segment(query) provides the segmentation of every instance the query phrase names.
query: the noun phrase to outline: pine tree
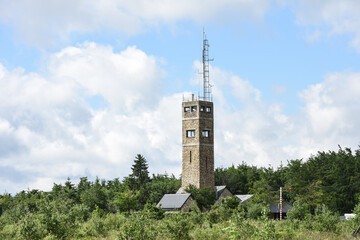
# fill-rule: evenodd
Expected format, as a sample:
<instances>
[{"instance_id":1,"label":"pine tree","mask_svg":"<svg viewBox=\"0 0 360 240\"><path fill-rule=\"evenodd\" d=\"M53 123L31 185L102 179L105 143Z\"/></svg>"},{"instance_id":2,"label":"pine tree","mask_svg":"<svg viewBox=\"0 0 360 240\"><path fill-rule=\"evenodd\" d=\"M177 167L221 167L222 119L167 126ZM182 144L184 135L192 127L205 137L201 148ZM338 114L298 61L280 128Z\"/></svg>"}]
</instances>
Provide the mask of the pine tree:
<instances>
[{"instance_id":1,"label":"pine tree","mask_svg":"<svg viewBox=\"0 0 360 240\"><path fill-rule=\"evenodd\" d=\"M148 165L146 160L141 154L137 154L135 158L134 163L132 166L132 174L130 174L128 178L125 179L132 190L141 190L150 180L148 169Z\"/></svg>"}]
</instances>

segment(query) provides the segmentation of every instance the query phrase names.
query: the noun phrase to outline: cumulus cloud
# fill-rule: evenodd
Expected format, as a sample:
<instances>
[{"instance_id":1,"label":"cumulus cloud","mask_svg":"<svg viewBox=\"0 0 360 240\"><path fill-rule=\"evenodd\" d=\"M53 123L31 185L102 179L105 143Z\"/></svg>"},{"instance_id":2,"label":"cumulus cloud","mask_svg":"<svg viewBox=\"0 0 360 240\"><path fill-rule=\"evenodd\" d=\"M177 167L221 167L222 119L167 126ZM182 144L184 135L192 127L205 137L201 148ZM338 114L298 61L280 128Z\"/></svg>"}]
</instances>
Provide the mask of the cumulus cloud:
<instances>
[{"instance_id":1,"label":"cumulus cloud","mask_svg":"<svg viewBox=\"0 0 360 240\"><path fill-rule=\"evenodd\" d=\"M53 55L50 60L50 71L54 78L67 79L75 82L88 91L89 95L101 95L110 105L113 109L119 112L139 112L144 110L144 108L149 108L159 100L160 90L160 81L164 75L164 71L158 66L158 62L153 56L148 56L143 52L135 47L130 47L119 53L114 53L112 47L98 45L94 43L86 43L77 47L68 47Z\"/></svg>"},{"instance_id":2,"label":"cumulus cloud","mask_svg":"<svg viewBox=\"0 0 360 240\"><path fill-rule=\"evenodd\" d=\"M1 191L19 191L28 187L32 188L49 189L54 182L61 182L69 176L75 178L82 176L110 178L127 176L134 157L138 153L149 156L150 170L155 167L157 172L172 172L179 175L181 169L173 166L181 161L180 137L180 124L176 124L180 118L176 106L180 106L181 94L160 97L160 85L163 73L155 58L147 55L134 47L130 47L119 53L114 53L111 48L91 43L86 43L77 47L66 48L50 57L46 74L26 73L20 68L10 71L0 64L0 143L0 169L7 169L12 176L17 176L20 180L14 181L5 174L0 175ZM102 109L94 109L86 99L94 95L99 96L109 102L108 106Z\"/></svg>"},{"instance_id":3,"label":"cumulus cloud","mask_svg":"<svg viewBox=\"0 0 360 240\"><path fill-rule=\"evenodd\" d=\"M14 192L28 188L50 189L54 182L64 182L68 176L74 179L84 176L111 179L128 175L135 155L139 152L148 158L151 173L174 173L177 177L181 172L181 102L183 93L175 93L165 97L159 89L164 78L164 72L156 58L148 55L134 46L117 53L112 48L92 43L85 43L74 47L67 47L49 57L48 67L45 73L26 73L21 69L8 70L0 64L0 147L0 170L7 173L0 175L0 190ZM360 131L357 127L359 116L360 73L330 73L323 81L309 87L298 94L304 104L297 114L290 115L283 112L281 104L268 104L263 100L261 92L253 86L250 81L218 68L211 66L211 78L215 102L215 152L216 166L228 166L244 162L259 166L277 166L288 159L306 158L320 150L336 149L338 144L356 148L359 142ZM109 104L102 108L95 108L87 99L97 95ZM195 61L194 68L201 68L201 64Z\"/></svg>"},{"instance_id":4,"label":"cumulus cloud","mask_svg":"<svg viewBox=\"0 0 360 240\"><path fill-rule=\"evenodd\" d=\"M286 114L282 109L282 104L268 104L262 99L260 91L252 86L249 81L215 67L211 67L211 78L214 85L213 91L215 99L215 143L216 165L225 167L234 164L238 164L242 162L259 166L278 166L282 161L285 165L287 160L301 158L306 159L319 151L336 150L338 145L358 148L360 130L356 127L360 119L356 113L360 111L360 104L358 96L360 92L360 73L336 73L330 74L320 83L310 86L298 94L305 105L294 114ZM199 63L194 63L195 68L199 68Z\"/></svg>"},{"instance_id":5,"label":"cumulus cloud","mask_svg":"<svg viewBox=\"0 0 360 240\"><path fill-rule=\"evenodd\" d=\"M13 26L20 39L29 44L41 47L56 43L58 40L63 41L67 39L71 33L87 33L106 29L127 34L136 34L145 31L149 28L157 27L165 25L172 27L179 21L185 20L194 21L201 24L212 22L219 23L231 18L258 19L262 18L268 7L270 0L234 0L218 1L212 0L207 2L186 0L178 1L154 0L155 1L135 0L131 1L117 0L98 1L96 0L81 0L77 1L65 0L57 0L49 1L35 0L31 1L23 0L16 0L12 1L0 1L0 21L6 24Z\"/></svg>"},{"instance_id":6,"label":"cumulus cloud","mask_svg":"<svg viewBox=\"0 0 360 240\"><path fill-rule=\"evenodd\" d=\"M310 0L299 0L295 9L297 16L297 23L304 26L308 26L312 29L306 38L310 41L318 40L322 36L330 36L342 34L348 34L352 37L351 45L360 51L360 18L359 14L360 8L360 2L356 0L344 0L340 1L334 0L325 1L317 0L318 1Z\"/></svg>"},{"instance_id":7,"label":"cumulus cloud","mask_svg":"<svg viewBox=\"0 0 360 240\"><path fill-rule=\"evenodd\" d=\"M360 143L358 137L360 131L358 129L357 125L360 119L360 115L356 114L360 111L360 101L358 97L360 93L360 73L334 73L328 75L323 82L312 86L300 93L300 97L306 103L303 109L308 127L309 135L313 136L313 140L318 144L323 146L338 144L356 146Z\"/></svg>"}]
</instances>

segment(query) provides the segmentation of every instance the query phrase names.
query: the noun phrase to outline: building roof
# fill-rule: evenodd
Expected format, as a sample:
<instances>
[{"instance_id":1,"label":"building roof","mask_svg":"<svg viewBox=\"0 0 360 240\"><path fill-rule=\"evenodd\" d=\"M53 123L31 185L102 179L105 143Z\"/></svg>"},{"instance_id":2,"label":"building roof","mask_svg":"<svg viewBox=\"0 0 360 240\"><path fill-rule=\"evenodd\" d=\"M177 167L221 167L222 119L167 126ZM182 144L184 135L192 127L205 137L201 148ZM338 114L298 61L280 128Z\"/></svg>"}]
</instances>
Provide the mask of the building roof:
<instances>
[{"instance_id":1,"label":"building roof","mask_svg":"<svg viewBox=\"0 0 360 240\"><path fill-rule=\"evenodd\" d=\"M218 199L221 195L222 193L226 188L225 184L224 186L215 186L216 192L216 199ZM181 194L182 192L182 187L180 187L176 193L177 194Z\"/></svg>"},{"instance_id":2,"label":"building roof","mask_svg":"<svg viewBox=\"0 0 360 240\"><path fill-rule=\"evenodd\" d=\"M278 203L274 203L270 204L270 207L271 213L279 213L280 211L280 204ZM287 203L283 203L282 210L283 213L287 213L289 210L293 208L293 206Z\"/></svg>"},{"instance_id":3,"label":"building roof","mask_svg":"<svg viewBox=\"0 0 360 240\"><path fill-rule=\"evenodd\" d=\"M157 205L157 207L161 207L162 209L171 210L180 210L191 195L190 193L185 193L187 194L165 194L162 198Z\"/></svg>"},{"instance_id":4,"label":"building roof","mask_svg":"<svg viewBox=\"0 0 360 240\"><path fill-rule=\"evenodd\" d=\"M236 196L240 201L242 203L246 201L252 197L254 195L252 194L248 194L246 195L236 195Z\"/></svg>"},{"instance_id":5,"label":"building roof","mask_svg":"<svg viewBox=\"0 0 360 240\"><path fill-rule=\"evenodd\" d=\"M219 198L224 190L226 189L226 188L225 184L224 186L215 186L216 192L216 199L220 199Z\"/></svg>"},{"instance_id":6,"label":"building roof","mask_svg":"<svg viewBox=\"0 0 360 240\"><path fill-rule=\"evenodd\" d=\"M176 193L177 194L181 194L182 192L182 187L180 187Z\"/></svg>"}]
</instances>

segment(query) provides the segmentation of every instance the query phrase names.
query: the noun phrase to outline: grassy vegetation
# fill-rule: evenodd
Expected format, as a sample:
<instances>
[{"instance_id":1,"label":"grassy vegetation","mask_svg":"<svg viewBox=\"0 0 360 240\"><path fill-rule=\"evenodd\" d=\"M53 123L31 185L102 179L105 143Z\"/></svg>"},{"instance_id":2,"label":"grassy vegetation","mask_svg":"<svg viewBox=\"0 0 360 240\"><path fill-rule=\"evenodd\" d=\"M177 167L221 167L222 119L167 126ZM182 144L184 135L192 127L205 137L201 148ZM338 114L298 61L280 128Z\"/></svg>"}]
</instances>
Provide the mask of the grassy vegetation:
<instances>
[{"instance_id":1,"label":"grassy vegetation","mask_svg":"<svg viewBox=\"0 0 360 240\"><path fill-rule=\"evenodd\" d=\"M243 164L226 168L218 168L215 172L216 185L227 185L234 194L243 194L250 193L254 196L244 204L240 204L235 198L224 199L221 206L214 204L216 194L210 189L188 188L198 205L189 213L165 213L155 205L165 193L175 193L181 185L180 179L164 174L149 176L146 159L140 155L136 156L131 174L122 181L118 179L89 181L85 176L76 185L69 180L63 185L55 183L50 193L37 190L22 191L13 196L7 193L0 195L0 205L3 211L0 221L0 239L144 239L313 239L351 239L353 231L360 225L360 148L353 153L350 149L339 148L338 152L320 152L305 162L301 160L290 160L286 166L280 166L276 171L272 168L259 168ZM284 201L293 204L294 208L288 212L288 219L284 221L269 220L269 203L277 202L281 186L293 187L295 190L283 192ZM339 221L339 215L347 212L356 212L357 217L348 221Z\"/></svg>"},{"instance_id":2,"label":"grassy vegetation","mask_svg":"<svg viewBox=\"0 0 360 240\"><path fill-rule=\"evenodd\" d=\"M264 209L261 216L255 219L248 215L244 206L240 205L234 209L228 208L226 205L222 206L214 205L210 211L202 212L196 207L189 213L166 213L152 205L148 205L142 210L131 214L119 213L105 213L97 207L87 219L82 215L72 209L64 215L52 210L48 215L41 210L35 214L28 214L15 223L4 222L9 216L0 216L0 239L119 239L202 239L206 240L217 239L351 239L353 230L356 229L359 219L354 219L347 221L340 221L337 215L332 214L329 210L323 210L314 215L306 215L304 219L291 218L283 221L271 220L268 216L268 210Z\"/></svg>"}]
</instances>

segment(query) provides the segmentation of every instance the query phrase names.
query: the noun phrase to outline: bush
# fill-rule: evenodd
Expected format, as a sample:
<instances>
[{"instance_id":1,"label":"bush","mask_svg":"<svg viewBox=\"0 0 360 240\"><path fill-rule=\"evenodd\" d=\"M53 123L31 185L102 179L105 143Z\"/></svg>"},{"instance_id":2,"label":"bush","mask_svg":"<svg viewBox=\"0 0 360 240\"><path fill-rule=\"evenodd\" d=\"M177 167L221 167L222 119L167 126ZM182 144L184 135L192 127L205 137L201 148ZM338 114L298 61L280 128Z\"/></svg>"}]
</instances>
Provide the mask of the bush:
<instances>
[{"instance_id":1,"label":"bush","mask_svg":"<svg viewBox=\"0 0 360 240\"><path fill-rule=\"evenodd\" d=\"M199 189L192 185L189 185L185 190L186 192L191 193L192 198L193 197L197 204L199 208L203 211L210 209L213 204L215 203L216 197L216 192L209 187L201 188Z\"/></svg>"},{"instance_id":2,"label":"bush","mask_svg":"<svg viewBox=\"0 0 360 240\"><path fill-rule=\"evenodd\" d=\"M180 240L184 239L190 239L190 234L189 236L190 231L194 226L188 218L186 214L178 213L176 213L171 216L166 223L166 226L172 238Z\"/></svg>"},{"instance_id":3,"label":"bush","mask_svg":"<svg viewBox=\"0 0 360 240\"><path fill-rule=\"evenodd\" d=\"M18 225L14 224L8 224L3 227L3 228L0 232L0 239L10 239L8 240L16 239L16 235L18 234Z\"/></svg>"},{"instance_id":4,"label":"bush","mask_svg":"<svg viewBox=\"0 0 360 240\"><path fill-rule=\"evenodd\" d=\"M116 230L116 231L120 230L121 226L124 225L127 220L127 219L124 215L119 213L114 213L116 214L109 213L104 220L105 228L108 230Z\"/></svg>"},{"instance_id":5,"label":"bush","mask_svg":"<svg viewBox=\"0 0 360 240\"><path fill-rule=\"evenodd\" d=\"M141 212L145 217L152 219L160 220L164 218L164 212L165 212L162 208L156 207L156 204L153 204L147 203L144 208Z\"/></svg>"},{"instance_id":6,"label":"bush","mask_svg":"<svg viewBox=\"0 0 360 240\"><path fill-rule=\"evenodd\" d=\"M304 220L306 215L309 214L310 214L308 207L300 200L299 199L295 201L293 205L293 208L289 210L287 214L287 218L290 220L298 219L299 220Z\"/></svg>"},{"instance_id":7,"label":"bush","mask_svg":"<svg viewBox=\"0 0 360 240\"><path fill-rule=\"evenodd\" d=\"M233 210L237 209L238 205L239 207L240 201L236 198L238 197L234 196L232 197L227 197L222 199L222 202L221 207L226 209Z\"/></svg>"},{"instance_id":8,"label":"bush","mask_svg":"<svg viewBox=\"0 0 360 240\"><path fill-rule=\"evenodd\" d=\"M278 239L280 234L276 233L275 225L275 221L273 220L268 220L263 222L264 224L264 225L260 231L255 232L255 234L254 234L256 239Z\"/></svg>"},{"instance_id":9,"label":"bush","mask_svg":"<svg viewBox=\"0 0 360 240\"><path fill-rule=\"evenodd\" d=\"M19 221L19 235L20 239L27 239L31 240L36 239L40 239L44 238L47 234L46 228L41 222L36 214L29 214Z\"/></svg>"},{"instance_id":10,"label":"bush","mask_svg":"<svg viewBox=\"0 0 360 240\"><path fill-rule=\"evenodd\" d=\"M130 216L128 220L119 233L119 239L134 240L148 240L155 239L156 234L155 231L152 231L151 226L151 221L145 218L141 215L135 215L137 214Z\"/></svg>"},{"instance_id":11,"label":"bush","mask_svg":"<svg viewBox=\"0 0 360 240\"><path fill-rule=\"evenodd\" d=\"M318 207L316 210L316 214L314 218L316 224L314 226L315 230L322 231L328 231L332 232L337 233L339 229L338 226L339 220L340 222L339 217L338 215L333 213L328 209L325 207L321 207L323 208Z\"/></svg>"},{"instance_id":12,"label":"bush","mask_svg":"<svg viewBox=\"0 0 360 240\"><path fill-rule=\"evenodd\" d=\"M73 206L71 210L73 215L75 216L75 220L80 223L87 221L90 217L91 215L90 208L84 204L77 204Z\"/></svg>"},{"instance_id":13,"label":"bush","mask_svg":"<svg viewBox=\"0 0 360 240\"><path fill-rule=\"evenodd\" d=\"M257 219L261 217L263 214L265 208L266 210L266 214L268 214L269 210L269 206L263 205L265 204L257 203L247 204L247 217L253 219Z\"/></svg>"}]
</instances>

